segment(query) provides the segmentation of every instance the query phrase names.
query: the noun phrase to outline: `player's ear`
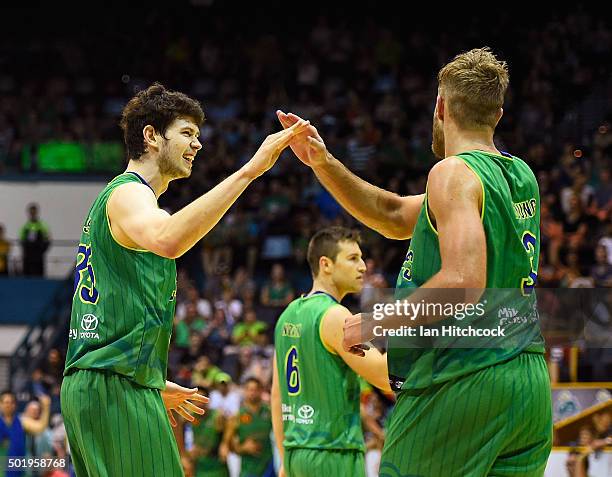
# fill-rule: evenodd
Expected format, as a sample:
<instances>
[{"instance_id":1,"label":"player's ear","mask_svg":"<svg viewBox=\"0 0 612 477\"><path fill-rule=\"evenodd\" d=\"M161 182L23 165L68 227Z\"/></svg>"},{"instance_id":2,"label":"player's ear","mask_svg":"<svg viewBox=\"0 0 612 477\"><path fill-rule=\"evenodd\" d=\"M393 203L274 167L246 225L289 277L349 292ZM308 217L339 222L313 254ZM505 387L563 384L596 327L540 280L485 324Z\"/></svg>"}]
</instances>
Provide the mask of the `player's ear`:
<instances>
[{"instance_id":1,"label":"player's ear","mask_svg":"<svg viewBox=\"0 0 612 477\"><path fill-rule=\"evenodd\" d=\"M319 260L319 270L326 273L331 273L331 268L333 264L333 263L329 258L325 256L321 256Z\"/></svg>"},{"instance_id":2,"label":"player's ear","mask_svg":"<svg viewBox=\"0 0 612 477\"><path fill-rule=\"evenodd\" d=\"M503 115L503 108L499 108L498 112L497 112L495 125L496 127Z\"/></svg>"},{"instance_id":3,"label":"player's ear","mask_svg":"<svg viewBox=\"0 0 612 477\"><path fill-rule=\"evenodd\" d=\"M145 151L148 151L149 147L153 147L154 149L158 149L158 139L156 136L155 128L151 125L146 125L143 129L143 137L145 145Z\"/></svg>"},{"instance_id":4,"label":"player's ear","mask_svg":"<svg viewBox=\"0 0 612 477\"><path fill-rule=\"evenodd\" d=\"M444 116L445 102L443 97L439 95L437 96L435 114L436 114L436 118L441 121L444 121Z\"/></svg>"}]
</instances>

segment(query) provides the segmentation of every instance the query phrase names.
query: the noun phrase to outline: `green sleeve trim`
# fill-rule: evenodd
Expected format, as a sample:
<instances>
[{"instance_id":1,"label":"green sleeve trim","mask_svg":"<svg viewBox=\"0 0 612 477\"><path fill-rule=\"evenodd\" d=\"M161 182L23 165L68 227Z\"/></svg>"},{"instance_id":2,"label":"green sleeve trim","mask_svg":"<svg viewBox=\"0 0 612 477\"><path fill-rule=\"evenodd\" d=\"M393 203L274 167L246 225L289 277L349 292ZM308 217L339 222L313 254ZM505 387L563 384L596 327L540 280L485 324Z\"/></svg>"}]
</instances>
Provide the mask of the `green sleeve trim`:
<instances>
[{"instance_id":1,"label":"green sleeve trim","mask_svg":"<svg viewBox=\"0 0 612 477\"><path fill-rule=\"evenodd\" d=\"M143 249L134 248L124 245L118 241L118 239L114 236L111 225L110 220L108 213L108 202L112 194L117 188L111 190L107 198L105 204L105 213L108 229L111 236L115 243L121 247L129 250L141 253L151 253L149 250Z\"/></svg>"},{"instance_id":2,"label":"green sleeve trim","mask_svg":"<svg viewBox=\"0 0 612 477\"><path fill-rule=\"evenodd\" d=\"M459 157L463 160L464 164L475 174L479 181L481 185L482 191L482 199L481 218L481 222L484 222L485 202L486 197L484 183L482 179L478 173L475 170L465 159L458 156Z\"/></svg>"},{"instance_id":3,"label":"green sleeve trim","mask_svg":"<svg viewBox=\"0 0 612 477\"><path fill-rule=\"evenodd\" d=\"M341 306L339 304L335 304L331 306L330 306L321 317L319 321L319 339L324 348L331 354L335 355L339 354L327 344L324 340L321 333L321 330L323 323L325 317L333 307L337 306Z\"/></svg>"}]
</instances>

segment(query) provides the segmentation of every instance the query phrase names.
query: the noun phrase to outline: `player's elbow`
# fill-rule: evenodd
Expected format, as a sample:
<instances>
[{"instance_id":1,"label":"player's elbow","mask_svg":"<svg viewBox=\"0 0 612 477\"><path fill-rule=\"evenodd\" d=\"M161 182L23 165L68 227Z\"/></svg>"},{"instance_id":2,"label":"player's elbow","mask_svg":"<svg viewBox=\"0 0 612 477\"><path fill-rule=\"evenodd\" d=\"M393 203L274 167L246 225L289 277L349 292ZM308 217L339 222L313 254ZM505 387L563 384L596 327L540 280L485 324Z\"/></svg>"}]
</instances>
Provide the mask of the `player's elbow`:
<instances>
[{"instance_id":1,"label":"player's elbow","mask_svg":"<svg viewBox=\"0 0 612 477\"><path fill-rule=\"evenodd\" d=\"M442 273L444 273L446 280L444 280L444 288L450 288L470 290L469 296L465 297L477 301L486 285L486 273L477 273L471 270L444 270L443 268Z\"/></svg>"},{"instance_id":2,"label":"player's elbow","mask_svg":"<svg viewBox=\"0 0 612 477\"><path fill-rule=\"evenodd\" d=\"M153 242L150 251L162 257L170 259L175 259L181 256L184 252L180 248L178 243L176 240L159 238Z\"/></svg>"}]
</instances>

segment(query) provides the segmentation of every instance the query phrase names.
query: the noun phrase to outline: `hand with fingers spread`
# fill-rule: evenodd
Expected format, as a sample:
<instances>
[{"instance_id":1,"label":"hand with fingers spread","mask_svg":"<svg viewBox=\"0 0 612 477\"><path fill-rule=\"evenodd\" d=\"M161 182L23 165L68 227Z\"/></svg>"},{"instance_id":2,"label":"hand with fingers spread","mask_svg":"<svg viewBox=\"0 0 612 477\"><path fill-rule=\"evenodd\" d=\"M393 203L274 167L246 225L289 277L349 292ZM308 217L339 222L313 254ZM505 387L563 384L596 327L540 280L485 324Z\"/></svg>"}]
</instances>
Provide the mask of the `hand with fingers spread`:
<instances>
[{"instance_id":1,"label":"hand with fingers spread","mask_svg":"<svg viewBox=\"0 0 612 477\"><path fill-rule=\"evenodd\" d=\"M267 171L274 165L282 151L288 146L293 139L306 130L310 125L309 121L299 119L291 124L292 125L279 132L269 135L263 142L258 150L252 158L247 164L252 178L258 177Z\"/></svg>"},{"instance_id":2,"label":"hand with fingers spread","mask_svg":"<svg viewBox=\"0 0 612 477\"><path fill-rule=\"evenodd\" d=\"M173 414L175 412L189 422L193 422L195 418L191 413L203 415L206 411L192 403L195 402L208 403L209 399L206 396L199 394L197 388L186 388L170 381L166 381L166 387L161 393L161 395L172 427L176 427L177 423Z\"/></svg>"},{"instance_id":3,"label":"hand with fingers spread","mask_svg":"<svg viewBox=\"0 0 612 477\"><path fill-rule=\"evenodd\" d=\"M290 142L290 146L295 155L305 164L310 167L315 168L323 164L328 160L327 155L327 150L323 140L314 126L310 125L295 135ZM303 119L292 113L287 114L279 110L276 113L280 122L285 129L292 127Z\"/></svg>"}]
</instances>

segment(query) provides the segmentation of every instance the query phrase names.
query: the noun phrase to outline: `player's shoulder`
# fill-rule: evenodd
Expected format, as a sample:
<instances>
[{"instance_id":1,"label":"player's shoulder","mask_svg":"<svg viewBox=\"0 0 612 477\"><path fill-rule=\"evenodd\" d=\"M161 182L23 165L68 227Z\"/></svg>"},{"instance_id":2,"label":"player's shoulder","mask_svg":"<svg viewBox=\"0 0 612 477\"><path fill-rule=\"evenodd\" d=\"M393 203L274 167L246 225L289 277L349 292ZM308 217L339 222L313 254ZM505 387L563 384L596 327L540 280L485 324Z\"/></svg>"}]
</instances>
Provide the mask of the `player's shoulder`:
<instances>
[{"instance_id":1,"label":"player's shoulder","mask_svg":"<svg viewBox=\"0 0 612 477\"><path fill-rule=\"evenodd\" d=\"M342 304L337 303L332 305L324 312L322 319L328 322L335 321L343 323L345 318L353 314Z\"/></svg>"},{"instance_id":2,"label":"player's shoulder","mask_svg":"<svg viewBox=\"0 0 612 477\"><path fill-rule=\"evenodd\" d=\"M443 192L453 189L463 189L467 190L475 187L480 189L480 180L474 171L458 156L450 156L435 164L430 170L427 181L428 187L428 191L436 193Z\"/></svg>"},{"instance_id":3,"label":"player's shoulder","mask_svg":"<svg viewBox=\"0 0 612 477\"><path fill-rule=\"evenodd\" d=\"M453 176L457 174L464 174L466 171L469 172L469 168L466 164L464 160L457 156L450 156L437 162L431 169L428 176L430 178L437 178L447 176Z\"/></svg>"},{"instance_id":4,"label":"player's shoulder","mask_svg":"<svg viewBox=\"0 0 612 477\"><path fill-rule=\"evenodd\" d=\"M114 185L108 198L108 212L112 215L114 211L129 212L146 208L158 208L157 199L150 187L138 181L128 181L126 182L120 182Z\"/></svg>"}]
</instances>

